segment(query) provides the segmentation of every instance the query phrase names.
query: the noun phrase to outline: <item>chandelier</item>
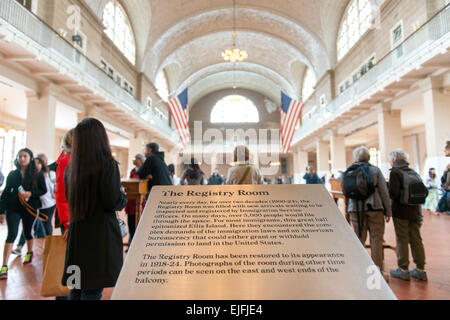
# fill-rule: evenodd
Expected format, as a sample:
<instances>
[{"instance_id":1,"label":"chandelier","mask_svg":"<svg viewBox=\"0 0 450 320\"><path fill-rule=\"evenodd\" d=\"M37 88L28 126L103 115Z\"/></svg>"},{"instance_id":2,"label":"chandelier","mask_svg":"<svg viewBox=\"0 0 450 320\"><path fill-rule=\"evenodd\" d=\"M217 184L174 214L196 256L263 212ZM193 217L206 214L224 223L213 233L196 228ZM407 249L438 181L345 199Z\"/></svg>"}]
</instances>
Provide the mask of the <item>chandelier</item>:
<instances>
[{"instance_id":1,"label":"chandelier","mask_svg":"<svg viewBox=\"0 0 450 320\"><path fill-rule=\"evenodd\" d=\"M242 50L238 48L236 48L236 35L237 37L236 28L236 5L235 0L233 0L233 48L235 49L226 49L222 54L223 59L228 62L241 62L248 58L248 53L244 50Z\"/></svg>"},{"instance_id":2,"label":"chandelier","mask_svg":"<svg viewBox=\"0 0 450 320\"><path fill-rule=\"evenodd\" d=\"M237 48L232 50L228 49L223 52L222 53L222 57L223 57L225 61L234 62L238 61L241 62L248 58L248 55L246 51Z\"/></svg>"}]
</instances>

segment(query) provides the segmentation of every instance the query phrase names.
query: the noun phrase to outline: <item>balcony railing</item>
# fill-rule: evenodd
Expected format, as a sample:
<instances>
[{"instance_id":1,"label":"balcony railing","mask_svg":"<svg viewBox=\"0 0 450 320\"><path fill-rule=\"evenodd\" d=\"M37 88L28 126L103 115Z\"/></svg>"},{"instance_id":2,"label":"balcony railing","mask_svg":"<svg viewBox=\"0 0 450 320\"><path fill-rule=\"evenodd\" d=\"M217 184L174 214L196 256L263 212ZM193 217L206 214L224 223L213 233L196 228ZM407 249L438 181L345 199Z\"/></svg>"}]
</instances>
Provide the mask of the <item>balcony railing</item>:
<instances>
[{"instance_id":1,"label":"balcony railing","mask_svg":"<svg viewBox=\"0 0 450 320\"><path fill-rule=\"evenodd\" d=\"M138 117L143 119L153 126L160 132L177 141L177 136L172 128L149 109L122 88L112 79L98 66L90 60L49 26L24 7L14 0L0 0L0 17L4 20L43 48L43 52L50 57L54 57L65 62L62 66L60 72L64 73L68 71L77 73L79 77L88 83L94 85L93 89L100 88L105 92L112 97L113 102L122 106L134 113Z\"/></svg>"},{"instance_id":2,"label":"balcony railing","mask_svg":"<svg viewBox=\"0 0 450 320\"><path fill-rule=\"evenodd\" d=\"M293 140L293 144L309 135L314 131L322 127L335 117L343 112L356 105L358 100L369 95L379 84L392 82L400 80L400 77L409 71L419 67L428 53L444 48L448 48L450 44L450 6L448 6L408 38L399 46L387 55L349 88L334 99L325 107L318 110L309 120L305 120L303 126L296 131Z\"/></svg>"}]
</instances>

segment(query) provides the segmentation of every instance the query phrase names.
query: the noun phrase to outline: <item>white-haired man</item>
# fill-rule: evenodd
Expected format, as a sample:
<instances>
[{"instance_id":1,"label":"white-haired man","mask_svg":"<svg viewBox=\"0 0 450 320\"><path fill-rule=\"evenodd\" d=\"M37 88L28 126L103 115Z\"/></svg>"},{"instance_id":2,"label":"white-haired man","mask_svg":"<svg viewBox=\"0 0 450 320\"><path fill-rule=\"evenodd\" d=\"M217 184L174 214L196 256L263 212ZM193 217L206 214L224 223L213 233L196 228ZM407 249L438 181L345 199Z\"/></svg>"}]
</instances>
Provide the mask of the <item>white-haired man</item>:
<instances>
[{"instance_id":1,"label":"white-haired man","mask_svg":"<svg viewBox=\"0 0 450 320\"><path fill-rule=\"evenodd\" d=\"M381 171L378 167L374 166L369 163L370 157L369 151L366 147L362 146L355 149L353 153L354 159L354 163L346 172L343 176L343 180L344 188L346 185L346 176L351 168L364 168L368 173L368 178L373 186L373 191L365 200L356 200L349 197L348 210L352 225L358 237L364 246L367 238L367 232L369 232L370 237L371 255L372 259L382 272L383 268L383 262L384 258L383 251L383 240L385 229L385 222L389 222L392 215L387 183Z\"/></svg>"}]
</instances>

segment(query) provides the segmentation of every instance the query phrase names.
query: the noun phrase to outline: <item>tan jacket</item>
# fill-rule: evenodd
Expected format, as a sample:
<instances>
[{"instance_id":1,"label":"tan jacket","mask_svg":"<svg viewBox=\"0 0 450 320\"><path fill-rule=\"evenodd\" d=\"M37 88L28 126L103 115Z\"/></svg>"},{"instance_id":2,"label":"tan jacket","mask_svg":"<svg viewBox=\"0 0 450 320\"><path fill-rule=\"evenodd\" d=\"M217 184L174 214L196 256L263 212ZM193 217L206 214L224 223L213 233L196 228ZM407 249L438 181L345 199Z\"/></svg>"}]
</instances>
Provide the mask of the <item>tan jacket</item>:
<instances>
[{"instance_id":1,"label":"tan jacket","mask_svg":"<svg viewBox=\"0 0 450 320\"><path fill-rule=\"evenodd\" d=\"M264 184L263 178L258 168L250 164L243 163L230 168L228 172L228 175L226 180L226 184L231 185L235 185L239 183L245 172L248 166L250 170L248 173L246 179L241 184Z\"/></svg>"}]
</instances>

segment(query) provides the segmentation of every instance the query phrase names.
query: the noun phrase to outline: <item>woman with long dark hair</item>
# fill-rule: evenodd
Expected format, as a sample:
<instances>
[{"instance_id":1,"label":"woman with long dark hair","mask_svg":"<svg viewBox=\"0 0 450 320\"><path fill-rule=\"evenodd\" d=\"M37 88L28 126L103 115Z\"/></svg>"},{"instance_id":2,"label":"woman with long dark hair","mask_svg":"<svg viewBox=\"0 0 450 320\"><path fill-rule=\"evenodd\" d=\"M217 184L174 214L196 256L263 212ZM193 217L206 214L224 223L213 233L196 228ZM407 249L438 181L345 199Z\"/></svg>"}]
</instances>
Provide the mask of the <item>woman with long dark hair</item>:
<instances>
[{"instance_id":1,"label":"woman with long dark hair","mask_svg":"<svg viewBox=\"0 0 450 320\"><path fill-rule=\"evenodd\" d=\"M39 208L39 212L42 217L46 217L46 221L42 221L38 219L35 219L33 228L34 234L34 238L45 238L45 236L51 236L53 233L52 223L53 213L55 212L56 204L54 196L54 192L56 179L56 176L54 172L50 170L41 154L41 157L37 156L35 160L36 167L38 172L42 172L44 176L47 191L44 195L40 197L41 203L41 207ZM16 249L15 248L11 253L21 256L21 251L25 243L25 234L23 231Z\"/></svg>"},{"instance_id":2,"label":"woman with long dark hair","mask_svg":"<svg viewBox=\"0 0 450 320\"><path fill-rule=\"evenodd\" d=\"M66 233L67 245L64 274L62 281L62 285L73 285L67 282L73 274L73 266L77 266L79 279L79 286L75 285L70 294L71 300L97 300L101 299L103 288L115 286L118 277L123 263L123 245L121 232L115 213L123 209L126 205L127 201L121 187L118 163L113 158L105 128L101 122L92 118L86 118L78 124L74 130L70 162L65 173L65 184L69 209L70 222L68 231Z\"/></svg>"},{"instance_id":3,"label":"woman with long dark hair","mask_svg":"<svg viewBox=\"0 0 450 320\"><path fill-rule=\"evenodd\" d=\"M32 263L33 253L33 239L31 234L34 217L24 206L29 206L32 208L37 209L41 207L40 197L47 192L45 180L43 175L37 171L34 156L31 150L25 148L20 150L14 162L16 169L9 174L7 178L5 189L0 199L0 223L3 224L6 214L6 220L8 229L8 233L4 248L3 263L0 272L0 279L7 279L8 268L7 264L12 250L13 244L17 236L20 221L22 220L28 250L23 263L24 265Z\"/></svg>"},{"instance_id":4,"label":"woman with long dark hair","mask_svg":"<svg viewBox=\"0 0 450 320\"><path fill-rule=\"evenodd\" d=\"M205 180L203 171L201 170L199 165L197 159L191 157L191 161L189 165L185 170L182 175L180 179L181 184L184 184L185 180L187 183L187 185L205 185L204 180Z\"/></svg>"}]
</instances>

